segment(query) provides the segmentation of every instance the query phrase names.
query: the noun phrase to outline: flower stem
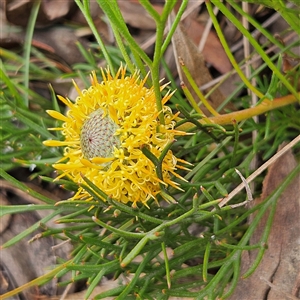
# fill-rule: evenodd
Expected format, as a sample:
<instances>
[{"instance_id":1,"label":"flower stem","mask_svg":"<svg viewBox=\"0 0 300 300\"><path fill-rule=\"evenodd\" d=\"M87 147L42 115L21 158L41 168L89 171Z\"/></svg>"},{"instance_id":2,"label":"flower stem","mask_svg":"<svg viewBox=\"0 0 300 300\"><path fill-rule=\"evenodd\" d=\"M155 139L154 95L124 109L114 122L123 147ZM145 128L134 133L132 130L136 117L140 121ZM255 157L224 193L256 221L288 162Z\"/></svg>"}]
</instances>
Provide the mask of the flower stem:
<instances>
[{"instance_id":1,"label":"flower stem","mask_svg":"<svg viewBox=\"0 0 300 300\"><path fill-rule=\"evenodd\" d=\"M220 125L228 125L233 123L233 121L239 122L250 118L254 116L260 115L269 111L297 102L297 98L293 95L289 95L272 100L266 99L262 101L259 105L250 108L235 112L230 113L223 115L216 116L208 118L212 123ZM194 127L193 123L186 123L181 125L176 129L185 131ZM197 120L202 124L207 124L207 121L203 119ZM297 96L300 97L300 91Z\"/></svg>"},{"instance_id":2,"label":"flower stem","mask_svg":"<svg viewBox=\"0 0 300 300\"><path fill-rule=\"evenodd\" d=\"M168 33L167 34L162 46L161 51L161 52L163 55L167 48L170 43L176 29L186 8L188 4L189 0L183 0L177 12L173 22L172 23Z\"/></svg>"},{"instance_id":3,"label":"flower stem","mask_svg":"<svg viewBox=\"0 0 300 300\"><path fill-rule=\"evenodd\" d=\"M159 70L161 54L161 49L163 36L163 32L164 28L161 24L157 24L156 41L154 54L153 65L152 63L151 73L156 101L157 111L160 112L159 115L159 119L160 123L164 125L165 124L164 117L162 110L161 92L160 88L159 71Z\"/></svg>"},{"instance_id":4,"label":"flower stem","mask_svg":"<svg viewBox=\"0 0 300 300\"><path fill-rule=\"evenodd\" d=\"M159 75L159 70L161 62L164 31L166 24L167 19L174 6L177 2L170 1L166 1L163 11L159 19L157 18L155 19L156 25L156 38L154 54L152 67L151 72L152 77L157 109L159 113L159 120L161 124L165 125L164 115L162 111L163 106L161 100L161 95Z\"/></svg>"},{"instance_id":5,"label":"flower stem","mask_svg":"<svg viewBox=\"0 0 300 300\"><path fill-rule=\"evenodd\" d=\"M29 69L31 60L30 59L31 49L33 34L35 27L35 25L37 18L41 2L42 1L34 1L32 9L28 23L25 40L26 40L26 43L24 43L24 61L25 61L24 65L25 69L24 76L24 85L26 89L24 90L28 90L29 86ZM28 107L29 102L29 98L28 91L24 94L23 102L24 106Z\"/></svg>"},{"instance_id":6,"label":"flower stem","mask_svg":"<svg viewBox=\"0 0 300 300\"><path fill-rule=\"evenodd\" d=\"M89 6L89 2L85 1L82 2L78 0L75 0L76 3L79 8L86 19L87 22L97 42L100 47L103 54L107 63L109 66L113 76L115 75L115 72L113 67L113 63L109 54L106 48L104 43L101 38L91 16Z\"/></svg>"}]
</instances>

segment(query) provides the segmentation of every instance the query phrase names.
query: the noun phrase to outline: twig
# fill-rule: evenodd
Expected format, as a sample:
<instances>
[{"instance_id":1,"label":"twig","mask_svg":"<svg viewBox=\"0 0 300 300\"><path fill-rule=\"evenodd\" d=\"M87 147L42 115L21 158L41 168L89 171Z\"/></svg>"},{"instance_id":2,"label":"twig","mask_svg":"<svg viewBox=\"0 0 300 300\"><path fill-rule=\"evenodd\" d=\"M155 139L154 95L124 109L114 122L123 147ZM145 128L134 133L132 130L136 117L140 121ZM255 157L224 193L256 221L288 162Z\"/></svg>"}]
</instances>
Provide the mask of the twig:
<instances>
[{"instance_id":1,"label":"twig","mask_svg":"<svg viewBox=\"0 0 300 300\"><path fill-rule=\"evenodd\" d=\"M242 180L243 183L246 191L247 196L247 200L246 200L241 203L235 204L236 205L231 205L231 208L234 208L242 206L248 203L248 202L253 200L253 195L252 197L251 189L249 185L246 180L238 169L235 169L235 170Z\"/></svg>"},{"instance_id":2,"label":"twig","mask_svg":"<svg viewBox=\"0 0 300 300\"><path fill-rule=\"evenodd\" d=\"M278 152L271 158L260 167L246 179L247 184L248 184L260 174L265 170L274 162L283 155L290 149L294 146L299 142L300 142L300 135L299 135L287 145ZM243 189L245 185L244 182L239 185L227 196L219 203L219 207L223 207L226 204L236 195Z\"/></svg>"}]
</instances>

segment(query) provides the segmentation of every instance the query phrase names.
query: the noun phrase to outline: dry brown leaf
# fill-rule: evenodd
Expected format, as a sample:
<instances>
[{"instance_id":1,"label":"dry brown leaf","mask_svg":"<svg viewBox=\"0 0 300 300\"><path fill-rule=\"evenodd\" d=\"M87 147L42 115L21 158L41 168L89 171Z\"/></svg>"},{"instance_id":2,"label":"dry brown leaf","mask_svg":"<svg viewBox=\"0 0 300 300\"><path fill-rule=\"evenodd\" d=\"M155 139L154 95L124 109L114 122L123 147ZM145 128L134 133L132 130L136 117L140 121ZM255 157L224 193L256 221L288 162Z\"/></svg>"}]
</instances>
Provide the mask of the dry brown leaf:
<instances>
[{"instance_id":1,"label":"dry brown leaf","mask_svg":"<svg viewBox=\"0 0 300 300\"><path fill-rule=\"evenodd\" d=\"M300 175L297 176L282 194L278 200L275 214L271 230L268 241L268 247L259 266L253 274L248 278L240 280L234 293L229 300L254 300L258 299L271 300L279 300L298 299L300 296L300 280L299 276L300 266L300 253L299 249L300 233ZM271 165L263 184L263 191L262 196L254 201L253 205L260 203L278 187L286 176L297 166L297 162L290 150L282 158ZM250 267L256 257L257 251L249 251L242 254L242 274ZM250 241L250 245L258 243L265 228L265 224L268 217L267 211Z\"/></svg>"},{"instance_id":2,"label":"dry brown leaf","mask_svg":"<svg viewBox=\"0 0 300 300\"><path fill-rule=\"evenodd\" d=\"M33 44L37 45L39 42L39 48L43 48L48 51L47 47L51 47L53 49L47 54L51 54L51 52L56 55L57 60L62 59L70 65L85 61L77 46L77 43L80 42L83 46L87 48L89 44L85 40L80 38L76 35L75 31L66 27L55 26L46 30L40 30L35 32L33 38ZM44 47L41 46L44 45Z\"/></svg>"},{"instance_id":3,"label":"dry brown leaf","mask_svg":"<svg viewBox=\"0 0 300 300\"><path fill-rule=\"evenodd\" d=\"M76 43L80 42L84 47L88 48L88 44L86 40L79 37L75 30L62 26L49 27L51 28L35 30L32 41L32 45L43 51L49 59L52 59L54 64L60 69L67 73L71 71L66 65L66 63L70 65L85 61L79 50ZM6 48L11 48L18 47L26 43L25 25L27 25L29 14L30 16L32 1L6 1L6 15L10 22L25 26L23 28L13 25L6 20L4 11L0 8L0 28L4 30L0 37L0 46ZM39 17L41 14L41 19L39 23L37 23L37 27L42 27L41 25L47 25L51 21L55 21L63 15L68 13L72 5L69 1L63 1L60 6L56 1L42 1ZM19 9L22 10L22 16L20 19L16 17ZM46 11L47 13L47 17L45 17Z\"/></svg>"},{"instance_id":4,"label":"dry brown leaf","mask_svg":"<svg viewBox=\"0 0 300 300\"><path fill-rule=\"evenodd\" d=\"M109 280L103 279L99 285L100 286L96 286L91 295L89 298L85 298L85 293L86 295L87 290L79 291L81 292L71 293L67 295L62 299L67 300L80 300L85 299L90 300L94 299L95 296L114 288L118 287L119 285L118 280ZM55 297L51 297L43 299L44 300L59 300L62 298L59 296L53 296ZM107 297L104 299L109 300L115 299L115 297Z\"/></svg>"},{"instance_id":5,"label":"dry brown leaf","mask_svg":"<svg viewBox=\"0 0 300 300\"><path fill-rule=\"evenodd\" d=\"M231 64L226 54L220 41L214 32L210 31L204 47L202 53L206 62L210 64L217 70L222 74L229 72L232 68ZM195 45L198 45L204 32L205 26L193 19L189 19L184 23L187 35L191 38Z\"/></svg>"},{"instance_id":6,"label":"dry brown leaf","mask_svg":"<svg viewBox=\"0 0 300 300\"><path fill-rule=\"evenodd\" d=\"M3 269L9 274L12 279L11 285L15 288L20 286L46 273L48 267L55 265L55 258L51 250L53 243L52 238L45 238L34 242L28 245L28 238L27 238L8 248L1 249L0 264ZM1 246L5 242L13 238L18 234L24 231L39 220L38 216L33 213L26 213L22 214L18 214L14 215L10 224L9 229L3 232L0 237L0 242ZM51 281L43 286L38 293L49 295L52 295L56 293L56 281ZM23 293L30 300L32 295L38 292L34 289L33 289L23 291Z\"/></svg>"},{"instance_id":7,"label":"dry brown leaf","mask_svg":"<svg viewBox=\"0 0 300 300\"><path fill-rule=\"evenodd\" d=\"M124 19L126 23L133 27L141 29L151 30L155 30L156 26L155 22L151 16L148 13L142 6L141 4L135 1L125 1L119 0L118 3L119 6Z\"/></svg>"},{"instance_id":8,"label":"dry brown leaf","mask_svg":"<svg viewBox=\"0 0 300 300\"><path fill-rule=\"evenodd\" d=\"M185 65L191 74L197 85L197 86L201 86L211 81L212 79L211 75L207 67L206 67L204 58L190 38L187 34L182 24L179 24L173 36L172 40L173 46L175 50L176 55L182 59ZM215 90L211 95L209 100L212 106L216 108L225 100L222 94L219 90ZM186 85L196 101L200 101L197 96L192 89L184 75L182 75L183 80ZM209 113L205 108L201 107L205 113Z\"/></svg>"},{"instance_id":9,"label":"dry brown leaf","mask_svg":"<svg viewBox=\"0 0 300 300\"><path fill-rule=\"evenodd\" d=\"M53 23L65 16L76 6L74 0L63 0L65 1L57 0L42 0L36 23L36 27L43 27ZM34 2L36 0L5 0L5 6L6 16L8 21L16 25L23 26L27 26L28 22Z\"/></svg>"},{"instance_id":10,"label":"dry brown leaf","mask_svg":"<svg viewBox=\"0 0 300 300\"><path fill-rule=\"evenodd\" d=\"M7 214L8 215L1 216L0 219L0 235L6 230L8 226L9 226L10 220L12 216ZM9 205L9 202L5 194L0 190L0 205L2 206ZM0 189L1 187L1 181L0 183Z\"/></svg>"},{"instance_id":11,"label":"dry brown leaf","mask_svg":"<svg viewBox=\"0 0 300 300\"><path fill-rule=\"evenodd\" d=\"M0 248L0 284L1 294L5 293L26 283L48 272L56 263L56 255L66 259L71 250L71 245L66 243L59 247L55 251L51 249L57 242L53 237L47 237L40 239L36 239L32 242L28 242L39 232L36 231L9 248ZM5 243L24 231L50 213L51 211L41 210L36 212L30 212L15 214L9 217L9 225L4 228L0 235L0 243L1 247ZM18 189L9 183L1 180L0 182L1 194L6 202L12 205L40 204L41 201ZM34 288L22 291L23 299L33 299L41 295L46 295L51 296L57 294L57 288L56 281L52 280L39 288ZM53 220L46 224L52 227L56 226ZM4 221L1 218L0 222Z\"/></svg>"}]
</instances>

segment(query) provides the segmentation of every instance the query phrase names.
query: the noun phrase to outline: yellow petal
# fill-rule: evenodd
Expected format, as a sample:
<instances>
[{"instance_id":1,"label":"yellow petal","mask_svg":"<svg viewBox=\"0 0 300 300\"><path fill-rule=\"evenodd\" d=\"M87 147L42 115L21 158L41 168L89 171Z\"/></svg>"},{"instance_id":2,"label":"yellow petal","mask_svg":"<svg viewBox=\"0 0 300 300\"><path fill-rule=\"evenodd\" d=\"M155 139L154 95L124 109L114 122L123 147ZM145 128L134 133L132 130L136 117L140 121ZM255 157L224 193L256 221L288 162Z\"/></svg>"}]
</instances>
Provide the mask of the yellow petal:
<instances>
[{"instance_id":1,"label":"yellow petal","mask_svg":"<svg viewBox=\"0 0 300 300\"><path fill-rule=\"evenodd\" d=\"M74 164L53 164L53 167L58 170L64 170L64 171L68 169L76 169L81 168L83 167L81 163L76 163L78 164L72 163Z\"/></svg>"},{"instance_id":2,"label":"yellow petal","mask_svg":"<svg viewBox=\"0 0 300 300\"><path fill-rule=\"evenodd\" d=\"M95 157L91 159L92 162L98 164L100 164L110 162L115 159L113 158L115 157L103 158L99 157Z\"/></svg>"},{"instance_id":3,"label":"yellow petal","mask_svg":"<svg viewBox=\"0 0 300 300\"><path fill-rule=\"evenodd\" d=\"M117 124L119 124L118 118L117 116L117 112L115 108L111 106L109 108L109 113L112 120Z\"/></svg>"},{"instance_id":4,"label":"yellow petal","mask_svg":"<svg viewBox=\"0 0 300 300\"><path fill-rule=\"evenodd\" d=\"M79 96L82 96L82 93L78 86L74 80L72 80L72 82Z\"/></svg>"},{"instance_id":5,"label":"yellow petal","mask_svg":"<svg viewBox=\"0 0 300 300\"><path fill-rule=\"evenodd\" d=\"M193 164L185 160L178 158L177 157L177 161L182 163L187 164L191 166L193 166Z\"/></svg>"},{"instance_id":6,"label":"yellow petal","mask_svg":"<svg viewBox=\"0 0 300 300\"><path fill-rule=\"evenodd\" d=\"M46 110L47 113L52 117L59 120L67 122L69 120L68 117L67 117L60 113L56 111L52 110Z\"/></svg>"},{"instance_id":7,"label":"yellow petal","mask_svg":"<svg viewBox=\"0 0 300 300\"><path fill-rule=\"evenodd\" d=\"M87 167L92 168L102 169L104 167L100 166L95 165L95 163L93 163L90 161L86 159L81 159L80 161L83 165Z\"/></svg>"},{"instance_id":8,"label":"yellow petal","mask_svg":"<svg viewBox=\"0 0 300 300\"><path fill-rule=\"evenodd\" d=\"M53 140L47 140L42 143L46 146L58 147L59 146L68 146L72 144L78 144L79 142L62 141L61 141Z\"/></svg>"},{"instance_id":9,"label":"yellow petal","mask_svg":"<svg viewBox=\"0 0 300 300\"><path fill-rule=\"evenodd\" d=\"M47 128L48 130L55 131L60 131L64 129L65 128L59 127L55 128Z\"/></svg>"},{"instance_id":10,"label":"yellow petal","mask_svg":"<svg viewBox=\"0 0 300 300\"><path fill-rule=\"evenodd\" d=\"M70 100L59 95L57 96L59 100L63 102L64 104L70 108L72 108L73 104Z\"/></svg>"}]
</instances>

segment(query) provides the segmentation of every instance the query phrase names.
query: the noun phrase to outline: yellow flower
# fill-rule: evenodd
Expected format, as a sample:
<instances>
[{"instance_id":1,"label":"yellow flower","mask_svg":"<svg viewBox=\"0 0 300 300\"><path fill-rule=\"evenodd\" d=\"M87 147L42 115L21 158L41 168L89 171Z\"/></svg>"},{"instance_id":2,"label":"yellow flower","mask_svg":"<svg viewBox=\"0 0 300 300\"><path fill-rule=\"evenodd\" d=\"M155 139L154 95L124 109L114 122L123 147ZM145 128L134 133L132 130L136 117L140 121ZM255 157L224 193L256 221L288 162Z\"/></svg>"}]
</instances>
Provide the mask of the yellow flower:
<instances>
[{"instance_id":1,"label":"yellow flower","mask_svg":"<svg viewBox=\"0 0 300 300\"><path fill-rule=\"evenodd\" d=\"M158 178L155 165L143 153L141 149L145 146L157 159L168 144L174 141L174 136L187 134L174 129L175 123L175 116L169 107L164 105L171 97L173 93L167 93L162 100L165 123L160 125L153 88L148 89L144 86L146 79L140 80L137 72L130 76L125 76L126 68L122 66L114 78L108 70L102 71L103 81L99 83L94 72L91 75L92 86L88 89L81 91L74 82L75 87L79 95L75 103L64 97L58 96L63 103L69 107L66 116L52 110L47 111L50 116L64 122L61 128L52 128L52 130L61 130L64 136L64 141L47 140L43 143L48 146L64 146L64 158L52 166L61 172L58 178L65 176L80 184L84 182L82 176L86 177L110 197L124 203L132 202L133 207L139 202L147 206L147 201L152 198L157 202L157 196L161 191L160 184L174 187L179 189L178 184L172 180L172 176L180 177L176 172L177 168L184 168L176 163L185 161L176 158L169 149L162 162L162 179ZM92 198L81 186L78 191L71 199L91 200ZM161 90L165 88L166 85L162 85Z\"/></svg>"}]
</instances>

